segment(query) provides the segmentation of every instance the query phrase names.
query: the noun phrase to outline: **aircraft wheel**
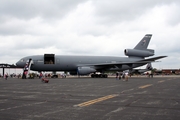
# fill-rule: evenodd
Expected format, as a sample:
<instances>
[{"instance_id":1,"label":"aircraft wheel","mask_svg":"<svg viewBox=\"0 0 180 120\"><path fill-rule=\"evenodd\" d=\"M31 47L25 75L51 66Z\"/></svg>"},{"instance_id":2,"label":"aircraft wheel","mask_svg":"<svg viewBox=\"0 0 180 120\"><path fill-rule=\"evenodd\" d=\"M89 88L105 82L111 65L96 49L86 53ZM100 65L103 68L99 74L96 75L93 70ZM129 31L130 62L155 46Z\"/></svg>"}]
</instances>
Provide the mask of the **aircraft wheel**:
<instances>
[{"instance_id":1,"label":"aircraft wheel","mask_svg":"<svg viewBox=\"0 0 180 120\"><path fill-rule=\"evenodd\" d=\"M100 74L99 77L102 78L107 78L109 76L106 74Z\"/></svg>"},{"instance_id":2,"label":"aircraft wheel","mask_svg":"<svg viewBox=\"0 0 180 120\"><path fill-rule=\"evenodd\" d=\"M96 76L93 74L92 73L91 78L94 78Z\"/></svg>"},{"instance_id":3,"label":"aircraft wheel","mask_svg":"<svg viewBox=\"0 0 180 120\"><path fill-rule=\"evenodd\" d=\"M107 75L105 74L104 73L103 78L107 78Z\"/></svg>"},{"instance_id":4,"label":"aircraft wheel","mask_svg":"<svg viewBox=\"0 0 180 120\"><path fill-rule=\"evenodd\" d=\"M105 76L102 74L99 75L101 79L102 78Z\"/></svg>"}]
</instances>

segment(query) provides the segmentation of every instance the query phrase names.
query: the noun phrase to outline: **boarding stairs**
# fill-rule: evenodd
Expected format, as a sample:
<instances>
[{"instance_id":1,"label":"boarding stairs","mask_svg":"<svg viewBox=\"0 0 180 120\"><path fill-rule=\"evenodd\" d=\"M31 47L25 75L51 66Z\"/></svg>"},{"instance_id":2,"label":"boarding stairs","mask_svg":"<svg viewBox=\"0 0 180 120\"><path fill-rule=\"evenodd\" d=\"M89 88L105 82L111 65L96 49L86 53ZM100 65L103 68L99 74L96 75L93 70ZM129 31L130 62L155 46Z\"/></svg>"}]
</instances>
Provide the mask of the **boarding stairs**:
<instances>
[{"instance_id":1,"label":"boarding stairs","mask_svg":"<svg viewBox=\"0 0 180 120\"><path fill-rule=\"evenodd\" d=\"M24 79L29 78L29 74L32 63L33 65L33 61L34 60L31 59L27 60L25 67L24 65L23 73L23 77L22 78Z\"/></svg>"}]
</instances>

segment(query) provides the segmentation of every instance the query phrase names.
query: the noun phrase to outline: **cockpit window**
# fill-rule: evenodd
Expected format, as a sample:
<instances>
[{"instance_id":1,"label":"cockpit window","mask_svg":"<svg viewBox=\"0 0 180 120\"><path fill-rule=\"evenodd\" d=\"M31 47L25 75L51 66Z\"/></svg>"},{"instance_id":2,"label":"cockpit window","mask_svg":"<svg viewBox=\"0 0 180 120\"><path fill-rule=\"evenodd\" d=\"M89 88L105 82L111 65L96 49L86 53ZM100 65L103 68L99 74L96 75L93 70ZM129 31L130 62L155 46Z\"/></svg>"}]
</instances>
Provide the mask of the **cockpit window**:
<instances>
[{"instance_id":1,"label":"cockpit window","mask_svg":"<svg viewBox=\"0 0 180 120\"><path fill-rule=\"evenodd\" d=\"M24 62L26 60L22 59L21 58L20 62Z\"/></svg>"},{"instance_id":2,"label":"cockpit window","mask_svg":"<svg viewBox=\"0 0 180 120\"><path fill-rule=\"evenodd\" d=\"M29 62L29 60L27 60L26 63L27 65Z\"/></svg>"}]
</instances>

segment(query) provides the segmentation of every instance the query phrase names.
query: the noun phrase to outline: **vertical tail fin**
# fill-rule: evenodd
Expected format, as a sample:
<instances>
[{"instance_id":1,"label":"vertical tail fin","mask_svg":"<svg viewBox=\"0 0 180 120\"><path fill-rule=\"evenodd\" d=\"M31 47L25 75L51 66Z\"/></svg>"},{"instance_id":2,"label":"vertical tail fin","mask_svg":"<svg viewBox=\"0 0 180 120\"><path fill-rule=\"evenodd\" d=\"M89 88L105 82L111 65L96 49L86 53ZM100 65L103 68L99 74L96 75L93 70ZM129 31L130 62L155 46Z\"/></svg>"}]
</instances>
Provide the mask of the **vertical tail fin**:
<instances>
[{"instance_id":1,"label":"vertical tail fin","mask_svg":"<svg viewBox=\"0 0 180 120\"><path fill-rule=\"evenodd\" d=\"M141 50L146 50L149 44L150 40L152 36L152 34L146 34L142 39L135 47L134 49Z\"/></svg>"}]
</instances>

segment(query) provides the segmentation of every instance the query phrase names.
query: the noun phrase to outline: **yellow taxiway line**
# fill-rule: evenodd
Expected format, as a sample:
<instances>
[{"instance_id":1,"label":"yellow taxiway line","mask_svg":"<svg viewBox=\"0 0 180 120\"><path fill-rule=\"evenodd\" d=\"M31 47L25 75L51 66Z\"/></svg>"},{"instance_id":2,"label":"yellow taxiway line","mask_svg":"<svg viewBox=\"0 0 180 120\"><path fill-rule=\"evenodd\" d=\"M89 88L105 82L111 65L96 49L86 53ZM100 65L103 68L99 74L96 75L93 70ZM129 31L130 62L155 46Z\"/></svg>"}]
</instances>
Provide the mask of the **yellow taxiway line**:
<instances>
[{"instance_id":1,"label":"yellow taxiway line","mask_svg":"<svg viewBox=\"0 0 180 120\"><path fill-rule=\"evenodd\" d=\"M150 86L152 86L152 84L149 84L145 85L138 87L141 89L146 88Z\"/></svg>"},{"instance_id":2,"label":"yellow taxiway line","mask_svg":"<svg viewBox=\"0 0 180 120\"><path fill-rule=\"evenodd\" d=\"M162 81L158 81L158 83L161 83L166 81L164 80L160 80Z\"/></svg>"},{"instance_id":3,"label":"yellow taxiway line","mask_svg":"<svg viewBox=\"0 0 180 120\"><path fill-rule=\"evenodd\" d=\"M99 98L85 102L84 102L80 104L74 106L76 107L82 107L89 106L89 105L97 103L105 100L113 98L119 95L115 94L112 94L114 95L110 95L103 97Z\"/></svg>"}]
</instances>

